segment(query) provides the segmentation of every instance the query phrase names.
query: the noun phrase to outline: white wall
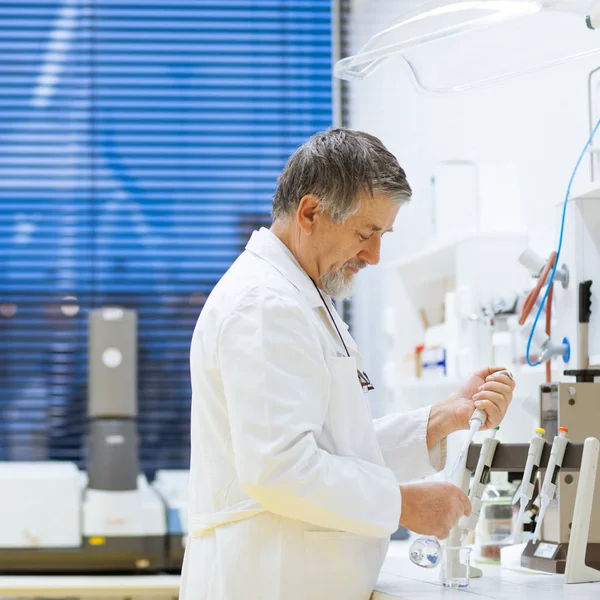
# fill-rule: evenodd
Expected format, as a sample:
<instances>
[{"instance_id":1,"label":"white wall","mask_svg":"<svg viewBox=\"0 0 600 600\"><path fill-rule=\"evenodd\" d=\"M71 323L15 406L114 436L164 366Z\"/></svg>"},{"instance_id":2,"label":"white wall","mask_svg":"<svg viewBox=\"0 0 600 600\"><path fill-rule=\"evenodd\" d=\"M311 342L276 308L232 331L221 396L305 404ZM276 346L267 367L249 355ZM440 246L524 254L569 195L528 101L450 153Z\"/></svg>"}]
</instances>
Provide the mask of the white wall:
<instances>
[{"instance_id":1,"label":"white wall","mask_svg":"<svg viewBox=\"0 0 600 600\"><path fill-rule=\"evenodd\" d=\"M381 330L381 312L384 307L393 302L394 285L384 274L384 264L420 247L431 238L431 177L441 160L469 160L479 163L513 164L517 171L522 206L514 229L528 232L531 245L543 255L555 248L557 237L555 206L563 199L571 172L589 134L587 77L590 71L600 65L600 57L590 58L511 80L493 87L466 92L443 98L427 96L416 91L401 65L401 59L392 58L366 80L352 83L351 126L378 135L397 157L406 171L414 193L412 204L401 209L393 234L384 240L381 266L367 270L358 282L355 313L355 335L366 359L367 373L378 386L374 393L374 412L381 412L389 395L382 383L381 366L385 360L386 346ZM381 27L389 23L411 6L406 2L387 0L356 0L354 4L354 45L356 49ZM589 160L584 160L577 180L584 184L589 177ZM502 213L504 207L500 204L493 208Z\"/></svg>"}]
</instances>

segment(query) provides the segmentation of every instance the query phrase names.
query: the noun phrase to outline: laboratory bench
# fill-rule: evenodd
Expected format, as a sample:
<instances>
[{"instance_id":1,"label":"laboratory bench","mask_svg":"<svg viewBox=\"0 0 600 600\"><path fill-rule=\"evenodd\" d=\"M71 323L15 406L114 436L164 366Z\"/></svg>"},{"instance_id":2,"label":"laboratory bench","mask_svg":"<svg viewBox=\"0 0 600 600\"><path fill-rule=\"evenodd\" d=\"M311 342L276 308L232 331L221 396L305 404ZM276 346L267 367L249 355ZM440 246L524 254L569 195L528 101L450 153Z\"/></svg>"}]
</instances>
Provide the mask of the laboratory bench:
<instances>
[{"instance_id":1,"label":"laboratory bench","mask_svg":"<svg viewBox=\"0 0 600 600\"><path fill-rule=\"evenodd\" d=\"M542 593L545 600L600 598L600 583L565 585L563 576L531 571L508 570L495 565L475 565L483 569L484 575L479 579L472 579L468 588L457 590L444 588L438 581L439 569L426 570L412 564L407 557L409 541L392 541L372 600L443 600L463 598L489 598L495 600L528 599ZM142 600L177 599L180 576L172 575L150 575L141 576L0 576L0 599L31 598L84 598L89 599L124 598Z\"/></svg>"},{"instance_id":2,"label":"laboratory bench","mask_svg":"<svg viewBox=\"0 0 600 600\"><path fill-rule=\"evenodd\" d=\"M477 599L489 598L495 600L528 600L536 595L544 594L544 600L583 599L600 599L600 583L574 584L564 585L564 576L528 570L508 570L497 565L472 563L483 571L483 578L471 579L469 587L462 589L445 589L439 582L439 569L424 569L411 563L408 557L409 542L392 542L377 584L372 600L443 600L465 598Z\"/></svg>"}]
</instances>

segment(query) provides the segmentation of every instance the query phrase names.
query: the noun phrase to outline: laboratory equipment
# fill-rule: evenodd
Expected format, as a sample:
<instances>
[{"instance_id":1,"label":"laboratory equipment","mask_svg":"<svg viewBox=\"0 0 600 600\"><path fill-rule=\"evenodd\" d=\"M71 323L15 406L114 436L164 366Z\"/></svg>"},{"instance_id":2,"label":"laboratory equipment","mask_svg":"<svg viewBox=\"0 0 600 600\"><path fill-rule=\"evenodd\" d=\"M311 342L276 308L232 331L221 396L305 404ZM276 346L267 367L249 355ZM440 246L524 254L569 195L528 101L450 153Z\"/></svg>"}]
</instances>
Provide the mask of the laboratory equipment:
<instances>
[{"instance_id":1,"label":"laboratory equipment","mask_svg":"<svg viewBox=\"0 0 600 600\"><path fill-rule=\"evenodd\" d=\"M47 548L68 548L78 546L81 541L81 488L80 473L75 464L67 462L1 462L0 467L0 531L0 548L17 552L22 548L33 547L42 552ZM2 550L0 550L0 565L2 565Z\"/></svg>"},{"instance_id":2,"label":"laboratory equipment","mask_svg":"<svg viewBox=\"0 0 600 600\"><path fill-rule=\"evenodd\" d=\"M565 465L570 455L571 447L592 437L597 438L600 430L600 411L598 411L598 397L600 393L600 383L594 383L594 378L600 376L600 370L594 369L564 371L566 375L577 379L573 383L561 382L548 386L541 386L540 420L544 423L546 446L542 456L541 469L548 463L549 447L557 433L559 424L569 429L569 444L566 449L561 470L556 480L557 489L556 500L550 503L545 515L540 536L540 540L536 543L529 541L522 555L522 565L529 568L555 573L564 573L569 550L577 488L581 475L576 472L565 471ZM587 546L587 564L600 570L600 515L591 521ZM600 483L596 480L592 493L595 499L596 511L600 510Z\"/></svg>"},{"instance_id":3,"label":"laboratory equipment","mask_svg":"<svg viewBox=\"0 0 600 600\"><path fill-rule=\"evenodd\" d=\"M188 532L188 504L189 470L158 470L151 485L161 498L166 509L167 519L167 538L165 564L167 570L174 572L180 572L183 561Z\"/></svg>"},{"instance_id":4,"label":"laboratory equipment","mask_svg":"<svg viewBox=\"0 0 600 600\"><path fill-rule=\"evenodd\" d=\"M527 248L518 258L518 262L528 269L532 277L537 278L541 282L540 289L543 284L549 272L553 265L550 259L545 259L539 255L531 248ZM569 282L569 269L565 263L556 271L555 280L560 282L563 288L567 289Z\"/></svg>"},{"instance_id":5,"label":"laboratory equipment","mask_svg":"<svg viewBox=\"0 0 600 600\"><path fill-rule=\"evenodd\" d=\"M418 566L426 568L437 566L441 553L441 546L438 540L435 536L420 536L413 541L409 549L409 557L411 561ZM470 428L467 438L447 479L447 481L462 487L455 479L463 475L468 449L475 434L487 420L487 414L481 409L476 409L473 414L469 422Z\"/></svg>"},{"instance_id":6,"label":"laboratory equipment","mask_svg":"<svg viewBox=\"0 0 600 600\"><path fill-rule=\"evenodd\" d=\"M579 484L566 494L558 497L559 511L548 511L544 523L544 531L550 523L555 527L560 519L560 512L568 512L569 524L578 534L570 539L568 544L558 544L547 541L536 543L529 541L521 557L521 565L533 569L556 573L565 573L565 583L600 581L600 560L593 540L597 530L592 518L594 496L598 481L596 474L600 449L600 441L595 437L588 437L583 444L570 442L567 446L564 456L559 480L579 478ZM502 471L516 474L523 471L529 449L529 444L500 444L491 467L491 471ZM474 471L481 448L475 443L470 449L467 461L467 471ZM549 467L550 451L547 443L542 454L540 468L545 469Z\"/></svg>"},{"instance_id":7,"label":"laboratory equipment","mask_svg":"<svg viewBox=\"0 0 600 600\"><path fill-rule=\"evenodd\" d=\"M578 351L578 369L587 369L589 366L589 325L591 313L591 292L592 280L587 280L579 284L578 297L578 340L579 344Z\"/></svg>"},{"instance_id":8,"label":"laboratory equipment","mask_svg":"<svg viewBox=\"0 0 600 600\"><path fill-rule=\"evenodd\" d=\"M469 433L465 440L450 474L450 481L456 481L456 476L461 477L461 471L464 470L464 466L469 448L473 440L474 436L487 421L487 415L483 409L476 409L473 413L469 421ZM511 372L504 370L494 373L494 375L506 375L511 379L515 379L514 378Z\"/></svg>"},{"instance_id":9,"label":"laboratory equipment","mask_svg":"<svg viewBox=\"0 0 600 600\"><path fill-rule=\"evenodd\" d=\"M559 433L554 439L546 472L540 493L541 503L539 516L533 538L533 542L537 542L541 533L541 527L545 514L550 502L555 496L557 488L557 480L562 464L566 447L569 441L567 437L568 429L563 427L558 428Z\"/></svg>"},{"instance_id":10,"label":"laboratory equipment","mask_svg":"<svg viewBox=\"0 0 600 600\"><path fill-rule=\"evenodd\" d=\"M580 471L581 476L577 490L573 514L573 521L571 525L571 534L569 550L565 566L565 582L571 583L600 582L600 570L586 564L589 545L589 540L594 499L594 489L597 479L598 462L600 457L600 441L596 438L588 438L585 442Z\"/></svg>"},{"instance_id":11,"label":"laboratory equipment","mask_svg":"<svg viewBox=\"0 0 600 600\"><path fill-rule=\"evenodd\" d=\"M529 354L532 342L536 344L539 349L539 363L546 363L546 382L551 383L551 360L556 357L561 357L566 364L570 361L571 351L569 340L565 337L560 344L553 343L551 339L552 315L552 304L554 293L554 280L560 280L564 289L568 288L569 278L569 272L567 266L563 264L559 272L555 267L560 249L559 243L559 250L551 253L546 261L529 249L525 250L518 261L525 266L538 278L538 282L525 298L518 321L519 325L524 325L540 294L549 277L548 288L544 295L533 324L529 332L523 331L529 337L526 352L526 360L528 364L532 365ZM545 331L543 332L535 327L545 304L546 310L546 316Z\"/></svg>"},{"instance_id":12,"label":"laboratory equipment","mask_svg":"<svg viewBox=\"0 0 600 600\"><path fill-rule=\"evenodd\" d=\"M548 338L540 348L540 352L539 359L541 363L549 363L554 357L561 357L565 363L569 362L571 354L571 347L568 338L564 337L560 343L554 343Z\"/></svg>"},{"instance_id":13,"label":"laboratory equipment","mask_svg":"<svg viewBox=\"0 0 600 600\"><path fill-rule=\"evenodd\" d=\"M515 509L513 503L514 487L506 481L506 484L496 483L487 486L481 500L480 518L477 523L474 547L474 560L479 563L500 563L501 549L513 544L513 540L515 516Z\"/></svg>"},{"instance_id":14,"label":"laboratory equipment","mask_svg":"<svg viewBox=\"0 0 600 600\"><path fill-rule=\"evenodd\" d=\"M85 547L94 546L94 559L88 569L103 569L107 567L118 569L148 568L162 565L166 523L164 506L159 497L140 473L138 454L137 421L137 313L114 306L89 311L88 320L88 406L89 426L87 468L88 483L83 496L82 531Z\"/></svg>"},{"instance_id":15,"label":"laboratory equipment","mask_svg":"<svg viewBox=\"0 0 600 600\"><path fill-rule=\"evenodd\" d=\"M491 433L483 442L482 447L477 466L472 482L469 494L469 499L471 503L471 513L469 517L463 516L459 521L458 527L463 531L463 542L469 531L474 529L477 524L481 512L482 500L485 489L489 482L491 466L498 442L496 435L500 427L496 427Z\"/></svg>"},{"instance_id":16,"label":"laboratory equipment","mask_svg":"<svg viewBox=\"0 0 600 600\"><path fill-rule=\"evenodd\" d=\"M545 432L543 436L547 440L552 441L558 434L558 382L540 386L539 401L540 423Z\"/></svg>"},{"instance_id":17,"label":"laboratory equipment","mask_svg":"<svg viewBox=\"0 0 600 600\"><path fill-rule=\"evenodd\" d=\"M180 571L187 524L186 496L188 483L185 474L158 472L152 487L139 469L136 426L137 414L136 356L137 338L136 315L133 311L111 307L90 311L88 335L88 402L89 430L85 472L81 472L74 463L60 462L16 463L0 463L0 573L94 573Z\"/></svg>"},{"instance_id":18,"label":"laboratory equipment","mask_svg":"<svg viewBox=\"0 0 600 600\"><path fill-rule=\"evenodd\" d=\"M600 384L594 381L600 374L599 369L565 370L565 377L575 377L575 382L563 382L541 386L540 419L545 425L544 443L539 464L540 472L549 467L551 443L555 432L560 439L558 424L568 428L569 435L563 459L555 480L557 490L556 499L549 504L544 515L539 542L528 541L521 557L522 567L554 573L565 573L566 563L571 552L578 556L583 551L586 564L600 573L600 485L593 469L595 464L593 460L582 461L587 443L589 456L594 456L594 443L600 430L600 412L598 408L598 398L600 394ZM528 466L531 443L525 444L498 444L491 467L491 471L503 471L514 474L524 472ZM475 471L481 448L475 444L470 447L467 462L467 472ZM576 502L581 503L589 497L597 500L590 505L591 517L586 525L586 514L577 514L574 509ZM577 544L573 550L571 532L576 522L586 529L585 542L581 535L575 540ZM550 465L549 482L556 469ZM593 581L588 571L587 581ZM558 451L565 442L559 442ZM577 497L585 498L578 502Z\"/></svg>"},{"instance_id":19,"label":"laboratory equipment","mask_svg":"<svg viewBox=\"0 0 600 600\"><path fill-rule=\"evenodd\" d=\"M516 76L599 53L597 32L589 28L598 24L598 4L589 0L526 0L485 0L476 2L442 0L426 3L415 10L408 12L372 37L357 54L343 58L336 63L334 73L338 77L350 80L364 78L372 73L388 58L398 56L419 89L432 93L452 93L498 82Z\"/></svg>"},{"instance_id":20,"label":"laboratory equipment","mask_svg":"<svg viewBox=\"0 0 600 600\"><path fill-rule=\"evenodd\" d=\"M412 542L409 552L409 557L412 562L418 566L429 568L438 565L441 545L435 536L421 536ZM469 423L470 426L469 433L446 481L457 484L456 477L463 475L468 450L474 435L487 420L487 415L483 409L476 409L471 416Z\"/></svg>"},{"instance_id":21,"label":"laboratory equipment","mask_svg":"<svg viewBox=\"0 0 600 600\"><path fill-rule=\"evenodd\" d=\"M409 552L409 559L416 565L425 568L432 568L437 567L442 557L441 546L436 538L432 536L421 536L412 543Z\"/></svg>"},{"instance_id":22,"label":"laboratory equipment","mask_svg":"<svg viewBox=\"0 0 600 600\"><path fill-rule=\"evenodd\" d=\"M469 448L474 436L487 421L487 413L482 409L475 409L469 421L469 432L447 479L450 482L462 488L466 461ZM434 553L431 549L435 542L440 548L439 541L433 536L423 536L416 539L411 545L409 552L409 557L413 563L419 566L429 568L431 562L430 557L439 556L440 552ZM495 375L507 375L513 380L513 375L508 371L503 371L495 372ZM492 443L486 448L486 453L489 457L490 450L493 458L493 453L492 446L495 450L495 444ZM426 558L421 550L422 546L429 549ZM494 440L495 436L495 431L490 439ZM455 530L460 531L458 525Z\"/></svg>"},{"instance_id":23,"label":"laboratory equipment","mask_svg":"<svg viewBox=\"0 0 600 600\"><path fill-rule=\"evenodd\" d=\"M468 586L470 582L470 564L471 548L464 546L445 546L442 550L442 560L440 574L440 581L443 586L453 588L464 588ZM460 564L465 568L458 574L451 566L456 564Z\"/></svg>"},{"instance_id":24,"label":"laboratory equipment","mask_svg":"<svg viewBox=\"0 0 600 600\"><path fill-rule=\"evenodd\" d=\"M588 211L587 194L582 198L571 199L571 189L580 165L600 126L600 120L598 120L591 132L577 160L569 180L564 200L562 204L559 237L557 250L551 254L541 276L538 284L527 299L519 323L523 324L540 292L546 276L550 273L547 286L530 330L526 351L527 365L536 366L546 359L547 382L550 383L550 366L547 362L556 355L562 355L565 362L569 362L571 353L569 338L578 340L580 335L581 322L577 330L577 335L572 337L564 336L562 345L556 347L547 338L542 345L542 353L538 362L532 363L530 357L530 348L536 333L537 323L547 300L546 313L546 336L550 335L552 298L558 263L565 237L573 239L575 244L575 253L568 242L565 245L565 254L570 255L575 263L574 275L578 280L580 271L593 271L598 258L597 242L600 237L600 229L598 229L597 206ZM567 229L567 209L575 207L576 212L569 220L571 230ZM575 356L578 363L588 357ZM592 197L596 195L598 190L593 190ZM586 339L589 330L585 327ZM581 245L581 237L585 241ZM567 314L567 321L571 315Z\"/></svg>"},{"instance_id":25,"label":"laboratory equipment","mask_svg":"<svg viewBox=\"0 0 600 600\"><path fill-rule=\"evenodd\" d=\"M518 494L518 500L520 504L519 512L515 526L514 543L520 543L521 539L521 530L524 518L526 508L532 499L542 454L545 445L545 441L543 437L546 432L543 428L536 428L535 433L530 442L529 448L521 485Z\"/></svg>"}]
</instances>

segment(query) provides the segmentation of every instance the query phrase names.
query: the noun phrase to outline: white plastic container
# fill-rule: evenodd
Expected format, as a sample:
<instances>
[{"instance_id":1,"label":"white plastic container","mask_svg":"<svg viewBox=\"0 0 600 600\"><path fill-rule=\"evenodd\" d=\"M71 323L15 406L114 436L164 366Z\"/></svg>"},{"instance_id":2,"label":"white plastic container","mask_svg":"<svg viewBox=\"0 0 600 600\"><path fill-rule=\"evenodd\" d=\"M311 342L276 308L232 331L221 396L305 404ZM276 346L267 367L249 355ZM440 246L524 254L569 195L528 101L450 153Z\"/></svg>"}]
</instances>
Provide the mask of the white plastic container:
<instances>
[{"instance_id":1,"label":"white plastic container","mask_svg":"<svg viewBox=\"0 0 600 600\"><path fill-rule=\"evenodd\" d=\"M43 462L0 462L0 548L72 548L81 546L81 494L80 475L76 464L67 462Z\"/></svg>"}]
</instances>

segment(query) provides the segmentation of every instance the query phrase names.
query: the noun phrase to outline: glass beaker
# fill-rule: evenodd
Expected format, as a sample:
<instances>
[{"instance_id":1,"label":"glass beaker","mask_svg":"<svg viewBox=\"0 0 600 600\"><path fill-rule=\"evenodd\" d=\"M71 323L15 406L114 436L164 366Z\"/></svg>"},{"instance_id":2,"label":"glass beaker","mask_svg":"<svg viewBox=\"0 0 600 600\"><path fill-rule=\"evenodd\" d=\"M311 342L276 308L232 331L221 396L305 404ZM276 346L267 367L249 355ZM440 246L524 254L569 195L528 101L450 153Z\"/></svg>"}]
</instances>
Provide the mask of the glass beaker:
<instances>
[{"instance_id":1,"label":"glass beaker","mask_svg":"<svg viewBox=\"0 0 600 600\"><path fill-rule=\"evenodd\" d=\"M468 586L470 581L470 562L471 548L464 546L447 546L442 548L442 557L440 575L440 581L443 586L453 588L464 588Z\"/></svg>"}]
</instances>

